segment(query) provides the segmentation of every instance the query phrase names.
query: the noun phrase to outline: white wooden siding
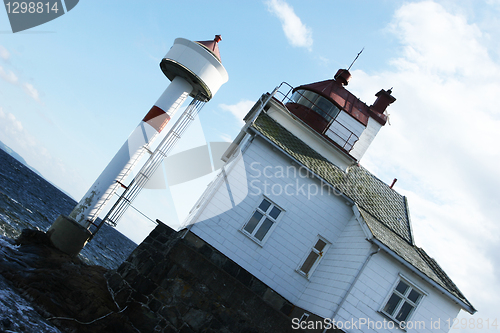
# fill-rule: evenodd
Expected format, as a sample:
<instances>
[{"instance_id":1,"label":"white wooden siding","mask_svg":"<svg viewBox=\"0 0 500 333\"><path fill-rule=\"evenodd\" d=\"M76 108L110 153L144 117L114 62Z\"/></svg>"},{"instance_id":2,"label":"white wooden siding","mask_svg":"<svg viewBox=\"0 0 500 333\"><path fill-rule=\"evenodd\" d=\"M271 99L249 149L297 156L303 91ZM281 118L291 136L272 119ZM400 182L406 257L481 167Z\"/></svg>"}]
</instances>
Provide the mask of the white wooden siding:
<instances>
[{"instance_id":1,"label":"white wooden siding","mask_svg":"<svg viewBox=\"0 0 500 333\"><path fill-rule=\"evenodd\" d=\"M343 198L325 193L308 197L307 193L295 192L290 195L268 192L266 197L285 210L282 217L263 246L257 244L240 231L264 196L255 191L263 186L250 186L253 180L261 185L266 181L270 190L273 184L280 188L288 187L294 190L298 187L320 186L319 181L313 178L264 176L264 169L272 174L280 167L286 171L292 164L291 160L260 137L256 137L243 155L244 168L233 168L218 185L211 196L207 198L208 203L196 219L191 231L213 246L294 304L322 317L330 318L343 298L366 259L373 249L352 211ZM378 312L401 272L427 293L411 321L424 321L426 329L419 332L447 332L447 319L456 317L461 308L386 254L381 252L372 256L338 313L336 320L350 321L364 318L376 322L388 319ZM309 280L295 271L319 234L332 244ZM441 320L441 330L430 329L431 321ZM397 328L393 330L375 330L375 332L401 332ZM372 328L352 331L373 332ZM231 208L231 201L240 203ZM417 332L409 328L407 332Z\"/></svg>"},{"instance_id":2,"label":"white wooden siding","mask_svg":"<svg viewBox=\"0 0 500 333\"><path fill-rule=\"evenodd\" d=\"M418 287L427 293L421 301L416 311L409 321L415 324L421 325L420 329L408 328L406 332L449 332L447 320L455 318L460 311L460 307L443 295L429 284L415 275L408 269L387 254L381 251L372 257L345 302L336 319L342 321L349 321L353 318L358 320L362 318L374 322L382 322L389 319L378 312L399 277L399 274L402 274ZM355 330L359 332L402 332L397 326L393 329L373 329L366 326L363 329ZM439 330L435 327L431 330L431 321L434 322L439 320L441 324Z\"/></svg>"},{"instance_id":3,"label":"white wooden siding","mask_svg":"<svg viewBox=\"0 0 500 333\"><path fill-rule=\"evenodd\" d=\"M346 204L343 198L327 193L326 186L323 195L306 196L308 186L320 187L319 180L310 178L275 178L265 178L264 167L268 172L282 166L284 170L291 165L290 159L272 149L270 145L257 137L242 156L245 162L247 184L237 182L237 178L246 178L232 172L227 175L232 185L232 193L242 193L246 191L235 189L235 183L239 186L249 186L247 196L235 207L229 211L223 212L224 203L229 200L225 183L222 182L205 209L200 215L191 231L206 241L254 275L290 301L297 304L300 296L311 282L295 271L306 253L319 234L333 244L335 244L353 214L350 206ZM306 194L293 191L293 195L279 195L270 191L266 196L284 210L282 217L263 246L258 245L240 231L264 196L248 185L253 181L263 184L264 180L281 188L289 185L288 189L304 188ZM324 307L331 308L330 301ZM321 262L317 269L321 269ZM220 214L214 215L218 210Z\"/></svg>"},{"instance_id":4,"label":"white wooden siding","mask_svg":"<svg viewBox=\"0 0 500 333\"><path fill-rule=\"evenodd\" d=\"M311 278L311 283L309 284L300 298L297 305L307 309L316 314L326 318L332 317L331 316L352 283L354 279L370 252L371 247L370 243L366 241L365 236L356 218L353 216L335 242L330 248Z\"/></svg>"},{"instance_id":5,"label":"white wooden siding","mask_svg":"<svg viewBox=\"0 0 500 333\"><path fill-rule=\"evenodd\" d=\"M368 120L367 126L360 136L358 142L357 141L350 153L354 157L359 161L362 157L372 142L382 126L382 125L370 117Z\"/></svg>"}]
</instances>

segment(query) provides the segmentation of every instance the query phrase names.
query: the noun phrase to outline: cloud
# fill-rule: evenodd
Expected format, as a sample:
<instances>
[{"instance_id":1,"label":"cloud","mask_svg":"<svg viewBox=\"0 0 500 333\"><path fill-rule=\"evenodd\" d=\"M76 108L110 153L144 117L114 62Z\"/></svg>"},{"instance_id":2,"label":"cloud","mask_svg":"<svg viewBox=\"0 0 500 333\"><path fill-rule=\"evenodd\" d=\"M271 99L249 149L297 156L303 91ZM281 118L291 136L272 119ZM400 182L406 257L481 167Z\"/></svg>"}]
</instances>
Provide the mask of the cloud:
<instances>
[{"instance_id":1,"label":"cloud","mask_svg":"<svg viewBox=\"0 0 500 333\"><path fill-rule=\"evenodd\" d=\"M312 30L301 22L300 18L295 13L293 8L289 4L282 0L270 0L265 2L270 12L277 16L281 23L283 30L288 41L293 47L303 47L311 50L312 44L313 46Z\"/></svg>"},{"instance_id":2,"label":"cloud","mask_svg":"<svg viewBox=\"0 0 500 333\"><path fill-rule=\"evenodd\" d=\"M490 295L500 294L500 260L497 254L500 249L500 229L496 222L500 213L498 202L500 147L495 143L500 142L500 114L496 100L500 86L500 64L492 59L483 37L486 33L464 16L450 12L436 2L425 1L403 5L396 11L389 29L400 41L400 57L391 60L392 70L370 75L361 71L354 71L350 86L353 91L369 104L374 100L373 94L382 87L387 88L394 86L393 94L398 100L387 109L391 116L391 125L383 128L361 162L377 175L388 182L397 176L396 190L408 196L416 242L435 258L469 299L481 312L482 319L495 315L490 311L500 306L498 300ZM484 286L488 286L488 292L484 292Z\"/></svg>"},{"instance_id":3,"label":"cloud","mask_svg":"<svg viewBox=\"0 0 500 333\"><path fill-rule=\"evenodd\" d=\"M396 64L403 69L408 65L417 65L421 68L432 69L437 73L452 74L467 76L474 75L488 74L488 70L479 74L477 70L484 70L489 66L493 65L486 48L481 42L483 34L477 25L468 23L466 17L449 13L440 4L430 1L410 4L402 7L396 12L394 20L390 28L394 34L406 43L404 50L405 59L397 59Z\"/></svg>"},{"instance_id":4,"label":"cloud","mask_svg":"<svg viewBox=\"0 0 500 333\"><path fill-rule=\"evenodd\" d=\"M10 135L17 135L22 133L23 129L21 122L17 120L13 114L9 113L3 111L3 108L0 107L0 118L2 121L2 132L7 133Z\"/></svg>"},{"instance_id":5,"label":"cloud","mask_svg":"<svg viewBox=\"0 0 500 333\"><path fill-rule=\"evenodd\" d=\"M20 85L28 96L34 99L35 101L40 102L39 93L37 89L30 83L24 82L22 84L16 74L13 71L9 70L5 70L1 65L0 67L0 78L1 78L10 83L14 85ZM2 51L0 47L0 57L2 57Z\"/></svg>"},{"instance_id":6,"label":"cloud","mask_svg":"<svg viewBox=\"0 0 500 333\"><path fill-rule=\"evenodd\" d=\"M255 103L254 101L247 100L243 100L233 105L220 104L219 107L224 110L232 113L238 121L241 127L244 123L243 119L245 116L251 109Z\"/></svg>"},{"instance_id":7,"label":"cloud","mask_svg":"<svg viewBox=\"0 0 500 333\"><path fill-rule=\"evenodd\" d=\"M18 149L19 150L27 150L36 145L34 138L25 132L24 128L22 124L12 113L6 112L0 107L0 140L6 144L19 153Z\"/></svg>"},{"instance_id":8,"label":"cloud","mask_svg":"<svg viewBox=\"0 0 500 333\"><path fill-rule=\"evenodd\" d=\"M29 96L34 99L34 100L39 102L39 94L37 90L38 89L35 89L33 85L29 83L23 83L23 88L28 95Z\"/></svg>"},{"instance_id":9,"label":"cloud","mask_svg":"<svg viewBox=\"0 0 500 333\"><path fill-rule=\"evenodd\" d=\"M8 73L1 65L0 68L0 77L8 82L12 84L17 84L18 80L17 76L11 71L9 69Z\"/></svg>"},{"instance_id":10,"label":"cloud","mask_svg":"<svg viewBox=\"0 0 500 333\"><path fill-rule=\"evenodd\" d=\"M10 58L10 54L8 50L4 47L1 44L0 46L0 58L2 58L4 60L8 60Z\"/></svg>"}]
</instances>

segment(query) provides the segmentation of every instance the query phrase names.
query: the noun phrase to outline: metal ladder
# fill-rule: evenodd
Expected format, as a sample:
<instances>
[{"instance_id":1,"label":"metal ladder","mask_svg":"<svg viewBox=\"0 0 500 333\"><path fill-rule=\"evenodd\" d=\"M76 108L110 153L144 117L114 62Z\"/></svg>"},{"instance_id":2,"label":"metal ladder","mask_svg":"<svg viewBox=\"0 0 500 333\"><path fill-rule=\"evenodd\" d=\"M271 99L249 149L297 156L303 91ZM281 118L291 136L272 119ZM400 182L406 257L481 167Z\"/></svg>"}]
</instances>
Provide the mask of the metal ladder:
<instances>
[{"instance_id":1,"label":"metal ladder","mask_svg":"<svg viewBox=\"0 0 500 333\"><path fill-rule=\"evenodd\" d=\"M125 190L114 204L110 210L99 224L95 225L95 229L91 231L94 236L105 222L106 223L115 227L122 216L149 180L160 165L165 157L167 157L170 152L187 128L206 103L201 100L203 96L196 96L187 107L183 113L164 138L128 186L123 186Z\"/></svg>"}]
</instances>

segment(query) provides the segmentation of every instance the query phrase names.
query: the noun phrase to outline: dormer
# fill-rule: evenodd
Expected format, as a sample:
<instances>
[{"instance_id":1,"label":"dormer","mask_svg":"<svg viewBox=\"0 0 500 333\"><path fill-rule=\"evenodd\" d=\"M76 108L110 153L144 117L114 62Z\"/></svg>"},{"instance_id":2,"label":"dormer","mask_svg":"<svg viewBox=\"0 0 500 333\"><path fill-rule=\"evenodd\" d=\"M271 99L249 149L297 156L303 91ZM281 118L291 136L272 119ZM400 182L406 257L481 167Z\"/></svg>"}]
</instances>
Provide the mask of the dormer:
<instances>
[{"instance_id":1,"label":"dormer","mask_svg":"<svg viewBox=\"0 0 500 333\"><path fill-rule=\"evenodd\" d=\"M387 107L396 100L391 94L391 90L381 90L375 95L377 99L372 106L368 106L345 88L351 77L348 70L340 69L333 79L323 81L300 86L293 89L292 99L285 104L288 110L308 126L327 140L336 148L357 162L362 157L380 129L387 122L387 117L384 113Z\"/></svg>"}]
</instances>

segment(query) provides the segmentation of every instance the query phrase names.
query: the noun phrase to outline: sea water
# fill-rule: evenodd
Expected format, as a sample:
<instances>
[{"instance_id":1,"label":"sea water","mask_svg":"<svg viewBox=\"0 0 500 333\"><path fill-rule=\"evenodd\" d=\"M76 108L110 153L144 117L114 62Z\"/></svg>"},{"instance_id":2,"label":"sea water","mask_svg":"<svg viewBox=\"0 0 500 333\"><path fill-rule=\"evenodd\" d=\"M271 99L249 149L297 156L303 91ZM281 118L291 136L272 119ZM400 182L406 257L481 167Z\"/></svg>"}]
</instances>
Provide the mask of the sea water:
<instances>
[{"instance_id":1,"label":"sea water","mask_svg":"<svg viewBox=\"0 0 500 333\"><path fill-rule=\"evenodd\" d=\"M10 250L16 250L9 240L18 237L24 228L46 231L60 214L68 215L75 206L77 202L54 186L29 168L0 149L0 260L2 260L2 249L11 246ZM60 332L56 328L42 318L33 308L15 289L11 288L6 280L0 274L0 332ZM137 245L112 227L105 224L92 240L85 247L79 256L85 263L101 265L109 269L115 269L124 261Z\"/></svg>"}]
</instances>

